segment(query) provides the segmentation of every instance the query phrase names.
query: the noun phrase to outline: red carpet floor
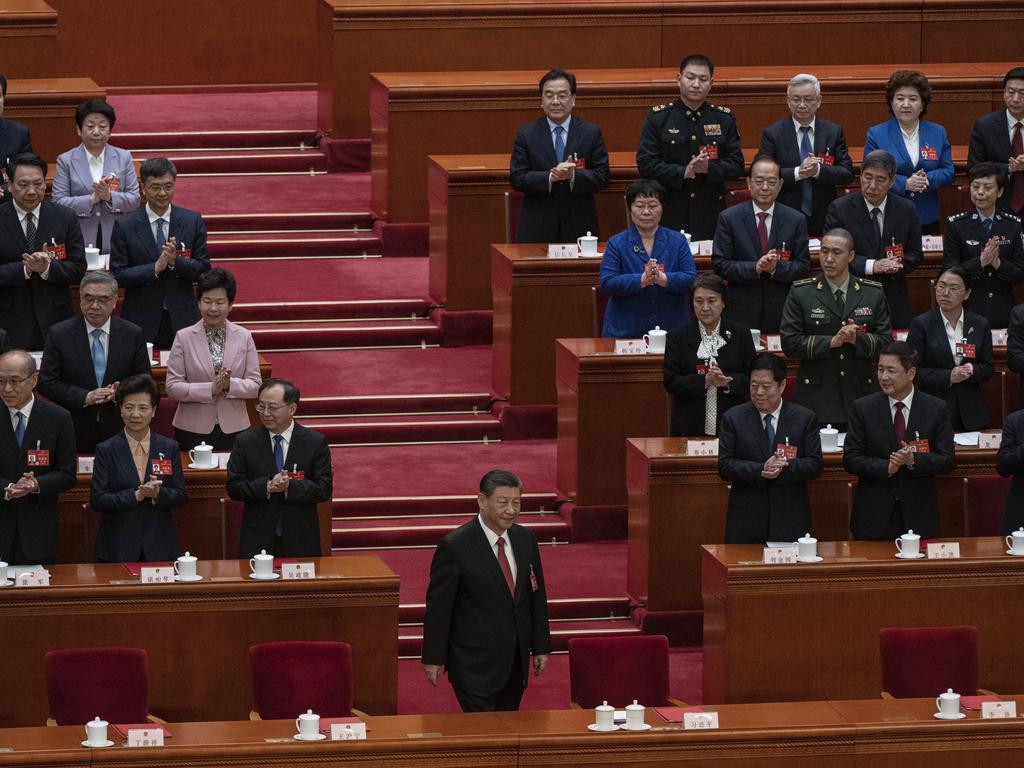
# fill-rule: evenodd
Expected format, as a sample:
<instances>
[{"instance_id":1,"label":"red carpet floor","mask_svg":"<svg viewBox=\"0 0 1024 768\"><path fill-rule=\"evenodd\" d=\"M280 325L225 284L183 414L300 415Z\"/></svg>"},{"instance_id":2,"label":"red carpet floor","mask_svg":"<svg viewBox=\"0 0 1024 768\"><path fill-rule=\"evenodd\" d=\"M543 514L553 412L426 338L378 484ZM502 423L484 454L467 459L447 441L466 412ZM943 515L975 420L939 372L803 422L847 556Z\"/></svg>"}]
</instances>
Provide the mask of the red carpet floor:
<instances>
[{"instance_id":1,"label":"red carpet floor","mask_svg":"<svg viewBox=\"0 0 1024 768\"><path fill-rule=\"evenodd\" d=\"M316 124L316 91L280 91L252 93L196 93L145 95L119 95L107 97L117 113L117 132L129 133L140 132L272 130L307 128Z\"/></svg>"},{"instance_id":2,"label":"red carpet floor","mask_svg":"<svg viewBox=\"0 0 1024 768\"><path fill-rule=\"evenodd\" d=\"M267 214L316 211L321 212L349 212L369 215L370 173L352 173L350 174L243 176L179 177L176 185L175 204L207 214L246 212Z\"/></svg>"}]
</instances>

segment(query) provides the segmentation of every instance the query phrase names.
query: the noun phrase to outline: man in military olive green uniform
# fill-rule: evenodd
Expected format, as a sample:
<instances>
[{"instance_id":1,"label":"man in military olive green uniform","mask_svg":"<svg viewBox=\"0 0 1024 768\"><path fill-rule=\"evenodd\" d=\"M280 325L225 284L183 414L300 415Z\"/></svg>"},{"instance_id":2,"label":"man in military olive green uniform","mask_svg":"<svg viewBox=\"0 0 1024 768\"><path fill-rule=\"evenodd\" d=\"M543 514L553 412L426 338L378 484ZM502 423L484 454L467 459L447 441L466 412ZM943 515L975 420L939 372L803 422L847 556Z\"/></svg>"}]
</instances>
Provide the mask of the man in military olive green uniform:
<instances>
[{"instance_id":1,"label":"man in military olive green uniform","mask_svg":"<svg viewBox=\"0 0 1024 768\"><path fill-rule=\"evenodd\" d=\"M877 357L892 340L892 330L886 300L880 282L850 275L849 265L854 256L854 237L846 230L837 228L829 231L822 237L820 255L822 275L793 283L784 306L780 330L783 350L787 356L801 359L796 383L795 402L816 412L820 426L829 424L838 429L845 430L854 401L877 390Z\"/></svg>"},{"instance_id":2,"label":"man in military olive green uniform","mask_svg":"<svg viewBox=\"0 0 1024 768\"><path fill-rule=\"evenodd\" d=\"M665 227L684 230L697 240L713 239L718 216L724 206L725 182L743 176L744 162L734 115L728 109L705 101L712 84L713 64L706 56L690 55L682 61L678 77L680 98L671 102L656 106L649 111L643 128L637 153L637 164L641 178L660 181L668 191L661 223Z\"/></svg>"}]
</instances>

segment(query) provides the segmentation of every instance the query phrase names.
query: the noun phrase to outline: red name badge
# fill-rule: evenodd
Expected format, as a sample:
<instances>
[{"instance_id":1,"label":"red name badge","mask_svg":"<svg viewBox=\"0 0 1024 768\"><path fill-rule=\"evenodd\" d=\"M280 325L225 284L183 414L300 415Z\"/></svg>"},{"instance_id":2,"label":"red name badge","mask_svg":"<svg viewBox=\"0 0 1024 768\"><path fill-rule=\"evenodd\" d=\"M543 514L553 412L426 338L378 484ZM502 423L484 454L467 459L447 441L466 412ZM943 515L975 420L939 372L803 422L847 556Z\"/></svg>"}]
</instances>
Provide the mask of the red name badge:
<instances>
[{"instance_id":1,"label":"red name badge","mask_svg":"<svg viewBox=\"0 0 1024 768\"><path fill-rule=\"evenodd\" d=\"M788 262L791 257L791 252L787 250L780 250L776 249L775 252L777 257L780 262Z\"/></svg>"},{"instance_id":2,"label":"red name badge","mask_svg":"<svg viewBox=\"0 0 1024 768\"><path fill-rule=\"evenodd\" d=\"M798 455L798 447L786 444L777 444L775 452L777 456L786 458L788 460L796 459Z\"/></svg>"},{"instance_id":3,"label":"red name badge","mask_svg":"<svg viewBox=\"0 0 1024 768\"><path fill-rule=\"evenodd\" d=\"M909 445L912 452L929 452L930 448L928 439L919 439L910 442Z\"/></svg>"},{"instance_id":4,"label":"red name badge","mask_svg":"<svg viewBox=\"0 0 1024 768\"><path fill-rule=\"evenodd\" d=\"M860 324L856 326L856 332L859 333L866 333L868 332L868 328L867 324Z\"/></svg>"},{"instance_id":5,"label":"red name badge","mask_svg":"<svg viewBox=\"0 0 1024 768\"><path fill-rule=\"evenodd\" d=\"M706 144L700 146L700 150L711 160L717 160L719 156L718 144Z\"/></svg>"},{"instance_id":6,"label":"red name badge","mask_svg":"<svg viewBox=\"0 0 1024 768\"><path fill-rule=\"evenodd\" d=\"M192 258L192 249L181 249L176 251L176 255L181 258L188 259Z\"/></svg>"},{"instance_id":7,"label":"red name badge","mask_svg":"<svg viewBox=\"0 0 1024 768\"><path fill-rule=\"evenodd\" d=\"M289 480L304 480L306 474L301 469L296 471L289 471L288 474Z\"/></svg>"},{"instance_id":8,"label":"red name badge","mask_svg":"<svg viewBox=\"0 0 1024 768\"><path fill-rule=\"evenodd\" d=\"M66 260L67 256L67 252L65 244L50 244L45 247L46 253L53 259L62 260Z\"/></svg>"},{"instance_id":9,"label":"red name badge","mask_svg":"<svg viewBox=\"0 0 1024 768\"><path fill-rule=\"evenodd\" d=\"M0 181L5 184L8 183L9 179L7 171L5 166L0 166Z\"/></svg>"},{"instance_id":10,"label":"red name badge","mask_svg":"<svg viewBox=\"0 0 1024 768\"><path fill-rule=\"evenodd\" d=\"M658 270L663 273L665 272L665 267L664 263L663 263L658 262L657 265Z\"/></svg>"},{"instance_id":11,"label":"red name badge","mask_svg":"<svg viewBox=\"0 0 1024 768\"><path fill-rule=\"evenodd\" d=\"M829 166L834 165L834 156L830 154L824 153L825 154L819 153L816 156L822 160L823 164Z\"/></svg>"},{"instance_id":12,"label":"red name badge","mask_svg":"<svg viewBox=\"0 0 1024 768\"><path fill-rule=\"evenodd\" d=\"M955 343L955 353L956 355L965 359L975 359L976 355L976 345L962 342Z\"/></svg>"},{"instance_id":13,"label":"red name badge","mask_svg":"<svg viewBox=\"0 0 1024 768\"><path fill-rule=\"evenodd\" d=\"M112 175L106 179L108 190L112 192L119 192L121 188L120 178L115 175Z\"/></svg>"},{"instance_id":14,"label":"red name badge","mask_svg":"<svg viewBox=\"0 0 1024 768\"><path fill-rule=\"evenodd\" d=\"M904 252L902 244L885 245L885 252L887 257L902 262L904 256Z\"/></svg>"},{"instance_id":15,"label":"red name badge","mask_svg":"<svg viewBox=\"0 0 1024 768\"><path fill-rule=\"evenodd\" d=\"M709 366L705 364L698 364L696 367L696 373L702 375L706 375L709 370Z\"/></svg>"},{"instance_id":16,"label":"red name badge","mask_svg":"<svg viewBox=\"0 0 1024 768\"><path fill-rule=\"evenodd\" d=\"M50 459L49 450L28 450L26 462L28 466L35 467L48 467L50 464Z\"/></svg>"},{"instance_id":17,"label":"red name badge","mask_svg":"<svg viewBox=\"0 0 1024 768\"><path fill-rule=\"evenodd\" d=\"M926 145L920 149L921 159L928 161L938 161L938 155L937 150L933 147Z\"/></svg>"},{"instance_id":18,"label":"red name badge","mask_svg":"<svg viewBox=\"0 0 1024 768\"><path fill-rule=\"evenodd\" d=\"M539 587L538 581L534 572L532 562L530 565L530 582L532 591L538 591Z\"/></svg>"},{"instance_id":19,"label":"red name badge","mask_svg":"<svg viewBox=\"0 0 1024 768\"><path fill-rule=\"evenodd\" d=\"M150 474L153 476L170 476L173 472L172 462L168 459L152 459L150 465Z\"/></svg>"},{"instance_id":20,"label":"red name badge","mask_svg":"<svg viewBox=\"0 0 1024 768\"><path fill-rule=\"evenodd\" d=\"M575 167L578 169L586 169L586 162L584 158L577 157L575 160Z\"/></svg>"}]
</instances>

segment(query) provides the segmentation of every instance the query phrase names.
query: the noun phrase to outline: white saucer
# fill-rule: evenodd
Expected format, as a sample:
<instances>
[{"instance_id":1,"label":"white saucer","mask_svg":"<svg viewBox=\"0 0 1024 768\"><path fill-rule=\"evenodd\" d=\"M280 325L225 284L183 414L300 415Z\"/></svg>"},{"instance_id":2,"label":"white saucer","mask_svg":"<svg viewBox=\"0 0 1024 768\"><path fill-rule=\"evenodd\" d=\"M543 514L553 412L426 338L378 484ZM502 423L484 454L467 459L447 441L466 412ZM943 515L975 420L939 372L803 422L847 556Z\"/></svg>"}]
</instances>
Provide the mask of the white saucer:
<instances>
[{"instance_id":1,"label":"white saucer","mask_svg":"<svg viewBox=\"0 0 1024 768\"><path fill-rule=\"evenodd\" d=\"M115 742L108 740L98 744L92 744L87 740L81 742L81 746L88 748L105 748L113 746Z\"/></svg>"},{"instance_id":2,"label":"white saucer","mask_svg":"<svg viewBox=\"0 0 1024 768\"><path fill-rule=\"evenodd\" d=\"M203 580L203 576L198 574L192 577L185 577L178 575L175 576L175 580L179 582L197 582Z\"/></svg>"},{"instance_id":3,"label":"white saucer","mask_svg":"<svg viewBox=\"0 0 1024 768\"><path fill-rule=\"evenodd\" d=\"M260 576L254 573L250 573L249 576L250 579L261 580L272 580L276 579L281 578L281 573L273 573L268 576Z\"/></svg>"},{"instance_id":4,"label":"white saucer","mask_svg":"<svg viewBox=\"0 0 1024 768\"><path fill-rule=\"evenodd\" d=\"M834 453L840 453L843 451L843 447L837 447L833 449L829 449L823 448L821 449L823 453L829 454Z\"/></svg>"},{"instance_id":5,"label":"white saucer","mask_svg":"<svg viewBox=\"0 0 1024 768\"><path fill-rule=\"evenodd\" d=\"M919 552L915 554L909 554L897 553L895 556L900 559L920 559L925 557L925 553Z\"/></svg>"},{"instance_id":6,"label":"white saucer","mask_svg":"<svg viewBox=\"0 0 1024 768\"><path fill-rule=\"evenodd\" d=\"M650 730L653 726L650 724L645 723L638 727L630 727L625 724L619 726L620 730L631 731L643 731Z\"/></svg>"},{"instance_id":7,"label":"white saucer","mask_svg":"<svg viewBox=\"0 0 1024 768\"><path fill-rule=\"evenodd\" d=\"M937 712L933 714L934 719L951 720L957 720L962 719L966 717L966 713L960 712L953 716L947 716Z\"/></svg>"},{"instance_id":8,"label":"white saucer","mask_svg":"<svg viewBox=\"0 0 1024 768\"><path fill-rule=\"evenodd\" d=\"M0 587L7 587L13 585L14 581L9 579L3 582L0 582Z\"/></svg>"},{"instance_id":9,"label":"white saucer","mask_svg":"<svg viewBox=\"0 0 1024 768\"><path fill-rule=\"evenodd\" d=\"M325 734L319 733L314 736L310 737L304 736L300 734L294 734L293 739L301 741L318 741L326 739L327 737Z\"/></svg>"},{"instance_id":10,"label":"white saucer","mask_svg":"<svg viewBox=\"0 0 1024 768\"><path fill-rule=\"evenodd\" d=\"M213 470L219 468L217 464L211 465L198 465L194 463L188 464L188 468L198 470Z\"/></svg>"},{"instance_id":11,"label":"white saucer","mask_svg":"<svg viewBox=\"0 0 1024 768\"><path fill-rule=\"evenodd\" d=\"M614 725L610 728L599 728L596 724L592 723L587 726L588 730L596 732L612 732L618 730L619 726Z\"/></svg>"},{"instance_id":12,"label":"white saucer","mask_svg":"<svg viewBox=\"0 0 1024 768\"><path fill-rule=\"evenodd\" d=\"M1020 557L1024 557L1024 553L1016 553L1011 549L1006 551L1006 554L1011 556ZM8 584L10 583L9 581Z\"/></svg>"},{"instance_id":13,"label":"white saucer","mask_svg":"<svg viewBox=\"0 0 1024 768\"><path fill-rule=\"evenodd\" d=\"M810 563L821 562L824 558L820 556L815 556L812 558L797 558L797 561L803 563Z\"/></svg>"}]
</instances>

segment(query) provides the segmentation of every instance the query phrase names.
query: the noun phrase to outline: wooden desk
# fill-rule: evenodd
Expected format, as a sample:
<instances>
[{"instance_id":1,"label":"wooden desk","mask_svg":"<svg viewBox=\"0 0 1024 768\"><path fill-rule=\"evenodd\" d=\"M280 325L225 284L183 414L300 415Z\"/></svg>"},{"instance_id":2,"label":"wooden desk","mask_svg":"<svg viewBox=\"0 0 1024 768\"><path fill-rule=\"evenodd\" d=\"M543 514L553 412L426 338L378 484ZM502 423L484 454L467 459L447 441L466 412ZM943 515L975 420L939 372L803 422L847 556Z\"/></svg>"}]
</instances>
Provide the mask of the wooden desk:
<instances>
[{"instance_id":1,"label":"wooden desk","mask_svg":"<svg viewBox=\"0 0 1024 768\"><path fill-rule=\"evenodd\" d=\"M1021 690L1024 685L1024 663L1019 652L1019 620L1013 607L1024 601L1024 560L1006 555L1003 538L960 539L961 559L906 561L895 559L895 546L889 542L840 542L818 543L824 563L768 566L760 564L762 547L751 545L704 545L701 552L701 574L704 611L704 703L868 697L878 695L881 683L878 632L882 627L968 625L978 627L979 685L997 691Z\"/></svg>"},{"instance_id":2,"label":"wooden desk","mask_svg":"<svg viewBox=\"0 0 1024 768\"><path fill-rule=\"evenodd\" d=\"M371 204L375 213L393 222L424 222L427 218L427 155L510 152L518 126L538 118L537 82L544 70L474 72L379 72L371 75ZM577 115L598 124L610 151L635 152L646 111L677 96L678 62L668 68L577 70ZM1000 62L981 64L920 64L934 91L928 118L946 126L952 144L966 144L975 118L994 109L1004 109L1001 80L1012 64ZM727 106L735 112L744 146L757 146L761 128L785 116L785 87L794 73L793 67L722 67L717 68L710 101ZM814 71L821 81L825 104L822 115L843 125L850 144L860 144L868 126L885 120L884 85L898 64L816 66Z\"/></svg>"},{"instance_id":3,"label":"wooden desk","mask_svg":"<svg viewBox=\"0 0 1024 768\"><path fill-rule=\"evenodd\" d=\"M46 77L57 74L56 44L58 14L43 0L5 0L0 12L0 47L3 51L3 73L8 79L17 78Z\"/></svg>"},{"instance_id":4,"label":"wooden desk","mask_svg":"<svg viewBox=\"0 0 1024 768\"><path fill-rule=\"evenodd\" d=\"M43 656L48 650L79 646L121 645L145 648L149 655L149 709L168 720L246 719L252 706L248 646L260 642L295 639L343 640L353 645L355 706L370 713L395 713L397 677L398 577L377 557L315 558L318 578L312 581L250 581L247 561L201 560L197 570L206 580L191 584L141 585L118 564L51 566L51 588L11 588L0 590L0 614L6 637L31 640L7 643L0 664L0 676L9 695L0 698L0 722L19 726L44 723L47 713Z\"/></svg>"},{"instance_id":5,"label":"wooden desk","mask_svg":"<svg viewBox=\"0 0 1024 768\"><path fill-rule=\"evenodd\" d=\"M47 162L51 174L55 173L55 166L58 155L80 144L75 121L75 110L80 102L90 99L106 99L106 91L89 78L56 78L52 79L27 79L9 80L3 116L26 125L31 133L33 150Z\"/></svg>"}]
</instances>

